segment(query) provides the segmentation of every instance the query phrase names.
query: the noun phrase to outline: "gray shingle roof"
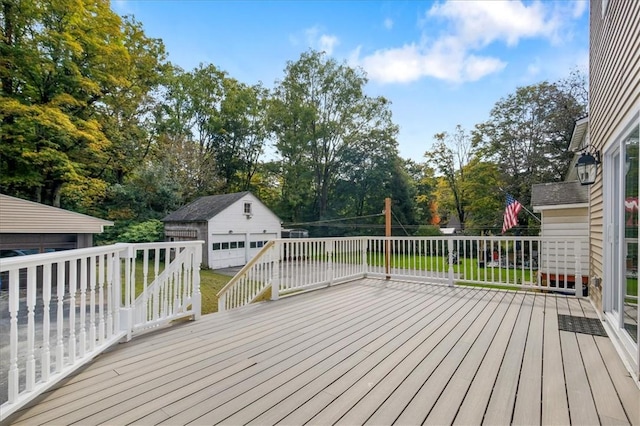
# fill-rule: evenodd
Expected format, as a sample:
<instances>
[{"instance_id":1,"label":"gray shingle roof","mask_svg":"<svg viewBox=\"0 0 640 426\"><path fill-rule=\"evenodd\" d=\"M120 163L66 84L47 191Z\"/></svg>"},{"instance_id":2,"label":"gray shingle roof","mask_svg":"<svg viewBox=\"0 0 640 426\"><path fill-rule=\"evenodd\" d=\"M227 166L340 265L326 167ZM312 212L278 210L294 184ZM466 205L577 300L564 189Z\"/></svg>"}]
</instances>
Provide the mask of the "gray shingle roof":
<instances>
[{"instance_id":1,"label":"gray shingle roof","mask_svg":"<svg viewBox=\"0 0 640 426\"><path fill-rule=\"evenodd\" d=\"M565 182L534 184L532 187L532 194L531 198L532 206L537 207L543 206L577 204L585 204L589 202L589 195L588 191L589 187L581 185L578 181L571 181Z\"/></svg>"},{"instance_id":2,"label":"gray shingle roof","mask_svg":"<svg viewBox=\"0 0 640 426\"><path fill-rule=\"evenodd\" d=\"M184 206L162 219L163 222L196 222L207 221L246 195L250 193L248 190L244 192L207 196L203 196Z\"/></svg>"}]
</instances>

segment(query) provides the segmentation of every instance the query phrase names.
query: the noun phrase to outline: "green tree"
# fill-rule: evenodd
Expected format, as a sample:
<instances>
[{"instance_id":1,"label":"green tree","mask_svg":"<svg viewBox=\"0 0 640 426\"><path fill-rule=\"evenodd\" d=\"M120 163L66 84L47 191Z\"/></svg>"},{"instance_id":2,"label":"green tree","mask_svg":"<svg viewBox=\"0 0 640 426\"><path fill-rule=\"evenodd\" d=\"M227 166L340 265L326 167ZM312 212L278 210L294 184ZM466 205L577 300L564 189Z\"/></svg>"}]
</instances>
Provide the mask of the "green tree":
<instances>
[{"instance_id":1,"label":"green tree","mask_svg":"<svg viewBox=\"0 0 640 426\"><path fill-rule=\"evenodd\" d=\"M270 129L275 136L275 147L281 159L283 182L283 196L293 196L290 202L295 212L311 206L310 214L316 218L325 218L329 211L331 198L339 177L343 157L349 148L378 141L384 144L391 134L395 137L398 128L392 123L388 101L382 97L372 98L364 94L363 90L367 80L361 69L354 69L326 57L324 53L310 51L302 54L299 61L287 63L284 79L276 83L270 114ZM307 200L308 190L302 187L306 185L311 178L312 200Z\"/></svg>"},{"instance_id":2,"label":"green tree","mask_svg":"<svg viewBox=\"0 0 640 426\"><path fill-rule=\"evenodd\" d=\"M162 42L146 38L138 24L120 17L111 10L108 1L68 0L3 0L0 15L2 34L0 41L0 78L3 82L0 97L0 188L3 192L58 206L63 196L69 196L71 203L83 210L88 209L105 194L109 181L106 171L119 166L109 156L121 149L119 141L109 139L118 132L115 119L110 121L106 113L116 111L123 116L128 113L114 104L137 93L139 99L150 90L153 80L150 74L141 79L143 72L153 74L156 64L163 60Z\"/></svg>"},{"instance_id":3,"label":"green tree","mask_svg":"<svg viewBox=\"0 0 640 426\"><path fill-rule=\"evenodd\" d=\"M524 205L530 204L530 190L534 183L561 181L566 173L573 154L567 150L573 130L575 120L584 114L586 106L577 100L571 91L556 83L543 82L533 85L517 88L516 92L498 101L491 111L490 120L477 125L473 133L473 144L484 158L497 164L504 180L509 182L505 189L512 194Z\"/></svg>"},{"instance_id":4,"label":"green tree","mask_svg":"<svg viewBox=\"0 0 640 426\"><path fill-rule=\"evenodd\" d=\"M472 157L471 144L471 140L469 134L459 125L457 125L454 133L450 134L446 132L439 133L434 136L435 141L431 150L428 151L424 154L427 161L443 178L450 192L450 197L445 198L448 202L444 201L440 203L442 207L452 208L455 212L463 231L468 215L468 207L470 202L470 198L466 184L469 179L465 165L469 163Z\"/></svg>"}]
</instances>

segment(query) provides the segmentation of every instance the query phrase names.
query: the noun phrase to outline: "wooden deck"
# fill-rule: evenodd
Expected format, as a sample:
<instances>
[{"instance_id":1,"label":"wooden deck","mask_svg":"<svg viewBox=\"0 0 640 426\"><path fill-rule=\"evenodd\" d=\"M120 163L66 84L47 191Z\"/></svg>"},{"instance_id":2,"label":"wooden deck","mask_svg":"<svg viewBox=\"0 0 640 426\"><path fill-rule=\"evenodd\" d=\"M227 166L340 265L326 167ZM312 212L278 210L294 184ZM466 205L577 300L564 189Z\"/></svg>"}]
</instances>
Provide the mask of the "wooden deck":
<instances>
[{"instance_id":1,"label":"wooden deck","mask_svg":"<svg viewBox=\"0 0 640 426\"><path fill-rule=\"evenodd\" d=\"M427 424L640 424L640 391L623 366L608 337L558 330L558 314L596 317L589 301L546 294L486 290L367 279L213 315L136 338L128 343L118 345L9 420L15 424L204 424L344 424L348 425Z\"/></svg>"}]
</instances>

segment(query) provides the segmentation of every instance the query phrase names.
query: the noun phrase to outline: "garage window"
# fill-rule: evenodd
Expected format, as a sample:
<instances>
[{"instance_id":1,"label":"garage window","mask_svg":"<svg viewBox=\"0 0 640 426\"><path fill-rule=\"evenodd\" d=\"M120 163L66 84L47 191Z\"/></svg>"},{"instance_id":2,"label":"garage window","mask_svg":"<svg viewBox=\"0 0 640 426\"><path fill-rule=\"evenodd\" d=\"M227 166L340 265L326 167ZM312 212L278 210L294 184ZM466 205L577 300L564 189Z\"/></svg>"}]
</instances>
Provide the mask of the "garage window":
<instances>
[{"instance_id":1,"label":"garage window","mask_svg":"<svg viewBox=\"0 0 640 426\"><path fill-rule=\"evenodd\" d=\"M229 248L229 243L227 242L225 242L221 244L222 251L223 250L228 250Z\"/></svg>"},{"instance_id":2,"label":"garage window","mask_svg":"<svg viewBox=\"0 0 640 426\"><path fill-rule=\"evenodd\" d=\"M221 248L221 244L219 243L213 243L213 250L220 250Z\"/></svg>"},{"instance_id":3,"label":"garage window","mask_svg":"<svg viewBox=\"0 0 640 426\"><path fill-rule=\"evenodd\" d=\"M238 248L243 248L245 247L245 243L244 241L240 241L236 244L238 244Z\"/></svg>"}]
</instances>

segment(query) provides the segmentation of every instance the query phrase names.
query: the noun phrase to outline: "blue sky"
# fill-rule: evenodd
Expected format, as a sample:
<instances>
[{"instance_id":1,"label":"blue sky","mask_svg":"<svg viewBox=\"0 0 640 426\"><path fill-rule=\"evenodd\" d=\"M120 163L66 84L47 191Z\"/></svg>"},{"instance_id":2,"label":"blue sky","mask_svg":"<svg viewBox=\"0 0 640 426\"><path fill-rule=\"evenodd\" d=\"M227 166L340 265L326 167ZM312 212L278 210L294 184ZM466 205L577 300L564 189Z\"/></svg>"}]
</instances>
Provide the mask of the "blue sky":
<instances>
[{"instance_id":1,"label":"blue sky","mask_svg":"<svg viewBox=\"0 0 640 426\"><path fill-rule=\"evenodd\" d=\"M148 36L163 39L171 61L188 71L202 63L214 65L246 84L261 82L268 88L283 77L287 61L295 61L309 48L325 51L337 60L365 70L370 80L366 88L368 95L385 97L391 101L394 121L400 128L398 139L401 156L422 162L425 151L431 148L434 133L453 130L458 123L468 130L489 118L490 110L498 100L514 92L517 87L566 77L573 68L587 73L588 63L588 4L586 0L527 1L469 0L447 1L386 1L290 0L270 1L240 0L234 1L212 0L114 0L111 7L119 14L132 15L142 23Z\"/></svg>"}]
</instances>

